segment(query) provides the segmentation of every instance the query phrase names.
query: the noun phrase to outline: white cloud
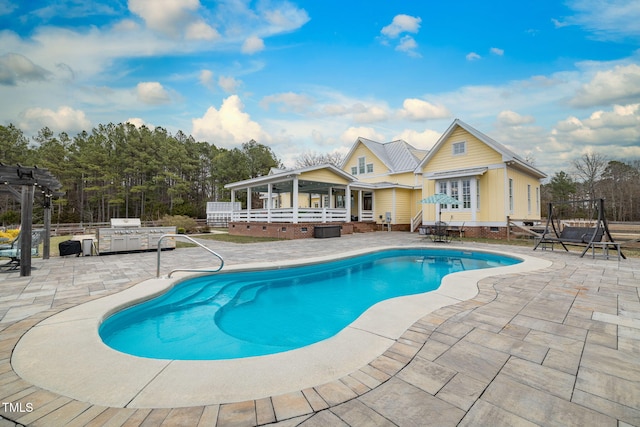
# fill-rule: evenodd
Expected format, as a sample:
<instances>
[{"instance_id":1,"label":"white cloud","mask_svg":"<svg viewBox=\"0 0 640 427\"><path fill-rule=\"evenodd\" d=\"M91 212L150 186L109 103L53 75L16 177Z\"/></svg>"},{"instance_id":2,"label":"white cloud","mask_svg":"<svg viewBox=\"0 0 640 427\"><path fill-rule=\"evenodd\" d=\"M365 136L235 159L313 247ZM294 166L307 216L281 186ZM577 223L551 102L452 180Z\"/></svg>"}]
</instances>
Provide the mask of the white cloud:
<instances>
[{"instance_id":1,"label":"white cloud","mask_svg":"<svg viewBox=\"0 0 640 427\"><path fill-rule=\"evenodd\" d=\"M154 105L165 104L171 101L169 94L163 86L158 82L142 82L137 85L136 90L136 94L139 101L146 104Z\"/></svg>"},{"instance_id":2,"label":"white cloud","mask_svg":"<svg viewBox=\"0 0 640 427\"><path fill-rule=\"evenodd\" d=\"M205 69L200 71L199 78L199 82L204 86L210 89L213 89L214 85L214 80L213 82L214 74L211 70Z\"/></svg>"},{"instance_id":3,"label":"white cloud","mask_svg":"<svg viewBox=\"0 0 640 427\"><path fill-rule=\"evenodd\" d=\"M611 69L597 72L590 81L583 85L570 102L571 105L578 107L588 107L616 103L622 103L631 102L640 98L640 67L637 63L627 65L618 65Z\"/></svg>"},{"instance_id":4,"label":"white cloud","mask_svg":"<svg viewBox=\"0 0 640 427\"><path fill-rule=\"evenodd\" d=\"M411 98L403 100L403 108L399 111L399 115L410 120L415 121L446 118L451 117L450 111L443 105L436 105L420 99Z\"/></svg>"},{"instance_id":5,"label":"white cloud","mask_svg":"<svg viewBox=\"0 0 640 427\"><path fill-rule=\"evenodd\" d=\"M493 47L490 49L490 53L494 55L501 56L505 55L504 54L504 50L499 48Z\"/></svg>"},{"instance_id":6,"label":"white cloud","mask_svg":"<svg viewBox=\"0 0 640 427\"><path fill-rule=\"evenodd\" d=\"M267 110L269 109L271 104L280 104L280 112L287 112L291 111L301 113L309 109L313 104L313 99L307 95L290 92L282 93L266 96L260 101L260 105Z\"/></svg>"},{"instance_id":7,"label":"white cloud","mask_svg":"<svg viewBox=\"0 0 640 427\"><path fill-rule=\"evenodd\" d=\"M474 52L470 52L470 53L466 55L466 59L469 61L473 61L481 59L481 56L478 54Z\"/></svg>"},{"instance_id":8,"label":"white cloud","mask_svg":"<svg viewBox=\"0 0 640 427\"><path fill-rule=\"evenodd\" d=\"M636 0L610 0L606 1L596 0L569 0L566 5L576 13L572 16L568 17L563 23L580 26L593 33L594 37L605 40L626 38L627 37L636 38L640 36L640 3Z\"/></svg>"},{"instance_id":9,"label":"white cloud","mask_svg":"<svg viewBox=\"0 0 640 427\"><path fill-rule=\"evenodd\" d=\"M212 106L206 112L202 118L197 118L192 120L192 135L198 140L211 142L217 146L230 147L237 146L253 139L263 144L267 144L271 141L271 137L267 134L257 122L251 120L249 114L244 111L244 106L237 95L232 95L223 100L219 110Z\"/></svg>"},{"instance_id":10,"label":"white cloud","mask_svg":"<svg viewBox=\"0 0 640 427\"><path fill-rule=\"evenodd\" d=\"M389 39L395 39L404 33L418 33L420 28L421 18L402 14L394 16L392 23L382 28L381 33L381 43L385 45L389 45ZM395 50L406 53L410 56L417 57L421 57L416 51L418 47L418 44L412 36L405 34L396 45Z\"/></svg>"},{"instance_id":11,"label":"white cloud","mask_svg":"<svg viewBox=\"0 0 640 427\"><path fill-rule=\"evenodd\" d=\"M499 112L497 118L498 125L503 126L517 126L525 124L530 124L535 122L535 118L530 115L523 116L513 111L507 110Z\"/></svg>"},{"instance_id":12,"label":"white cloud","mask_svg":"<svg viewBox=\"0 0 640 427\"><path fill-rule=\"evenodd\" d=\"M218 85L227 93L233 93L237 91L241 84L241 81L237 80L230 76L220 76L218 80Z\"/></svg>"},{"instance_id":13,"label":"white cloud","mask_svg":"<svg viewBox=\"0 0 640 427\"><path fill-rule=\"evenodd\" d=\"M129 11L141 17L149 28L172 37L180 37L188 26L198 22L195 12L200 8L200 4L199 0L128 0Z\"/></svg>"},{"instance_id":14,"label":"white cloud","mask_svg":"<svg viewBox=\"0 0 640 427\"><path fill-rule=\"evenodd\" d=\"M249 54L253 54L264 50L265 46L264 41L260 38L256 36L249 36L244 42L241 49L242 53Z\"/></svg>"},{"instance_id":15,"label":"white cloud","mask_svg":"<svg viewBox=\"0 0 640 427\"><path fill-rule=\"evenodd\" d=\"M416 148L421 149L431 149L435 144L440 137L441 137L442 133L430 129L426 129L421 132L414 130L410 129L406 129L392 138L394 140L401 139L407 142Z\"/></svg>"},{"instance_id":16,"label":"white cloud","mask_svg":"<svg viewBox=\"0 0 640 427\"><path fill-rule=\"evenodd\" d=\"M557 123L552 132L555 139L574 145L605 146L616 145L636 148L637 155L640 155L640 147L638 143L640 139L640 104L631 104L626 106L614 105L610 111L600 110L593 112L588 118L582 119L572 116ZM611 153L612 157L618 153Z\"/></svg>"},{"instance_id":17,"label":"white cloud","mask_svg":"<svg viewBox=\"0 0 640 427\"><path fill-rule=\"evenodd\" d=\"M21 82L39 81L46 80L51 74L50 72L35 64L29 59L21 54L13 53L7 53L0 56L0 85L15 85Z\"/></svg>"},{"instance_id":18,"label":"white cloud","mask_svg":"<svg viewBox=\"0 0 640 427\"><path fill-rule=\"evenodd\" d=\"M408 15L404 14L400 14L393 17L392 23L382 28L381 33L383 35L390 38L396 38L402 33L407 32L412 33L416 33L420 30L421 18L419 17L415 17Z\"/></svg>"},{"instance_id":19,"label":"white cloud","mask_svg":"<svg viewBox=\"0 0 640 427\"><path fill-rule=\"evenodd\" d=\"M130 123L134 125L135 127L140 128L143 126L145 126L149 128L153 128L153 126L148 124L141 118L135 117L133 117L126 120L125 123Z\"/></svg>"},{"instance_id":20,"label":"white cloud","mask_svg":"<svg viewBox=\"0 0 640 427\"><path fill-rule=\"evenodd\" d=\"M276 8L272 9L265 9L261 11L267 22L276 32L287 31L292 31L301 27L309 21L310 19L307 13L304 9L298 9L292 3L284 2ZM267 1L267 5L272 6Z\"/></svg>"},{"instance_id":21,"label":"white cloud","mask_svg":"<svg viewBox=\"0 0 640 427\"><path fill-rule=\"evenodd\" d=\"M356 103L358 104L353 105L351 109L353 121L357 123L373 123L383 121L388 118L388 113L386 109L380 106L374 105L365 105L361 103Z\"/></svg>"},{"instance_id":22,"label":"white cloud","mask_svg":"<svg viewBox=\"0 0 640 427\"><path fill-rule=\"evenodd\" d=\"M213 28L202 20L197 21L192 23L187 26L185 32L185 38L191 40L202 40L211 41L219 39L220 35L217 30Z\"/></svg>"},{"instance_id":23,"label":"white cloud","mask_svg":"<svg viewBox=\"0 0 640 427\"><path fill-rule=\"evenodd\" d=\"M352 144L356 141L358 137L361 137L379 142L384 141L385 137L374 129L369 127L351 127L344 131L340 137L340 139L345 143Z\"/></svg>"},{"instance_id":24,"label":"white cloud","mask_svg":"<svg viewBox=\"0 0 640 427\"><path fill-rule=\"evenodd\" d=\"M30 108L24 111L20 115L20 119L19 128L28 134L36 132L44 127L48 127L55 132L66 132L71 135L84 130L90 130L91 124L83 111L74 109L68 106L61 106L56 111L45 108Z\"/></svg>"},{"instance_id":25,"label":"white cloud","mask_svg":"<svg viewBox=\"0 0 640 427\"><path fill-rule=\"evenodd\" d=\"M411 36L407 35L402 37L400 41L396 47L395 50L406 53L414 57L420 57L420 54L416 52L418 45L416 41Z\"/></svg>"}]
</instances>

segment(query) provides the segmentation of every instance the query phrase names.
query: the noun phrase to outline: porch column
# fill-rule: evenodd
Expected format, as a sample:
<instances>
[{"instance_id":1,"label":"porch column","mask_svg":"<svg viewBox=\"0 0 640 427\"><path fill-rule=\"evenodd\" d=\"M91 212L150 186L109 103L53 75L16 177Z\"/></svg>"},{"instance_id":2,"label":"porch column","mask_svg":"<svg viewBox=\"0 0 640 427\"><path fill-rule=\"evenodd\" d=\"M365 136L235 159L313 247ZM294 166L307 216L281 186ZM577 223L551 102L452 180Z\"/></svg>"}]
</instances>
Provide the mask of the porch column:
<instances>
[{"instance_id":1,"label":"porch column","mask_svg":"<svg viewBox=\"0 0 640 427\"><path fill-rule=\"evenodd\" d=\"M293 179L292 190L293 193L292 198L292 213L293 217L292 220L294 224L298 224L298 210L299 202L298 197L299 199L298 186L298 177L294 175Z\"/></svg>"},{"instance_id":2,"label":"porch column","mask_svg":"<svg viewBox=\"0 0 640 427\"><path fill-rule=\"evenodd\" d=\"M251 187L248 187L247 190L247 221L250 222L251 220L251 211L252 199L251 195L252 191L251 192Z\"/></svg>"},{"instance_id":3,"label":"porch column","mask_svg":"<svg viewBox=\"0 0 640 427\"><path fill-rule=\"evenodd\" d=\"M350 185L347 185L345 191L345 198L346 218L346 222L351 222L351 190Z\"/></svg>"},{"instance_id":4,"label":"porch column","mask_svg":"<svg viewBox=\"0 0 640 427\"><path fill-rule=\"evenodd\" d=\"M272 196L272 185L270 182L268 185L267 200L266 204L267 212L267 222L270 223L272 222L271 219Z\"/></svg>"},{"instance_id":5,"label":"porch column","mask_svg":"<svg viewBox=\"0 0 640 427\"><path fill-rule=\"evenodd\" d=\"M363 192L362 190L358 190L358 221L362 221L363 199Z\"/></svg>"}]
</instances>

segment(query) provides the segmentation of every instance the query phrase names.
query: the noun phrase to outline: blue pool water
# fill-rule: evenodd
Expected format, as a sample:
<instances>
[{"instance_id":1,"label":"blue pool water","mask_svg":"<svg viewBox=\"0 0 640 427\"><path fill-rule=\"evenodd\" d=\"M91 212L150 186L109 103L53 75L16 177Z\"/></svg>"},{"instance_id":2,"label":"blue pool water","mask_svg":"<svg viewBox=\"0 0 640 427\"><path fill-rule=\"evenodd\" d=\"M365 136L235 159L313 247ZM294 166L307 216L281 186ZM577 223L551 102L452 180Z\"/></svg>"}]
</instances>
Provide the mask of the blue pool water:
<instances>
[{"instance_id":1,"label":"blue pool water","mask_svg":"<svg viewBox=\"0 0 640 427\"><path fill-rule=\"evenodd\" d=\"M99 333L105 343L116 350L142 357L187 360L218 360L272 354L305 346L334 336L377 302L395 297L426 292L437 289L445 275L462 270L471 270L516 264L521 260L492 254L450 250L420 249L395 249L325 263L284 269L216 274L187 280L178 284L163 295L123 310L107 318L100 327Z\"/></svg>"}]
</instances>

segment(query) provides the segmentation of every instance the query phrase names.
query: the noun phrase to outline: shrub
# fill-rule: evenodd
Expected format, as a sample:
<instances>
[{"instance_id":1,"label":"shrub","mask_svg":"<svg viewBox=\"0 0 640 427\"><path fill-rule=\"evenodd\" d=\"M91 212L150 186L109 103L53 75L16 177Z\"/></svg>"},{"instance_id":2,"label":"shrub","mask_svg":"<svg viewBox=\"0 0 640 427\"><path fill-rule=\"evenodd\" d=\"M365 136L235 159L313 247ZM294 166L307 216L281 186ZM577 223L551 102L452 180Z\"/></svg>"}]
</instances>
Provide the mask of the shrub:
<instances>
[{"instance_id":1,"label":"shrub","mask_svg":"<svg viewBox=\"0 0 640 427\"><path fill-rule=\"evenodd\" d=\"M181 234L190 233L197 231L197 221L190 217L183 215L165 215L160 221L161 226L176 226L177 232Z\"/></svg>"}]
</instances>

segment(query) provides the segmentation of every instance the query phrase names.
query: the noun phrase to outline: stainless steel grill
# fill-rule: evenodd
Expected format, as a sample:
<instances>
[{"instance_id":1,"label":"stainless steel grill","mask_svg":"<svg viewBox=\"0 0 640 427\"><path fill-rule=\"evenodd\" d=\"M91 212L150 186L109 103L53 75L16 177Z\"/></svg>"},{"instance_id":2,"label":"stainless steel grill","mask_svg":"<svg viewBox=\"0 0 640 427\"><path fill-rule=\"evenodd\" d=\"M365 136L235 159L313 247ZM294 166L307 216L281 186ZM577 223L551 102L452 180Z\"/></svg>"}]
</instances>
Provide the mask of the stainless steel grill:
<instances>
[{"instance_id":1,"label":"stainless steel grill","mask_svg":"<svg viewBox=\"0 0 640 427\"><path fill-rule=\"evenodd\" d=\"M97 233L99 254L118 252L145 251L148 250L157 250L159 240L162 235L176 232L176 227L142 227L140 218L112 218L110 222L111 228L99 228ZM162 249L171 249L175 248L175 240L170 238L162 240Z\"/></svg>"}]
</instances>

